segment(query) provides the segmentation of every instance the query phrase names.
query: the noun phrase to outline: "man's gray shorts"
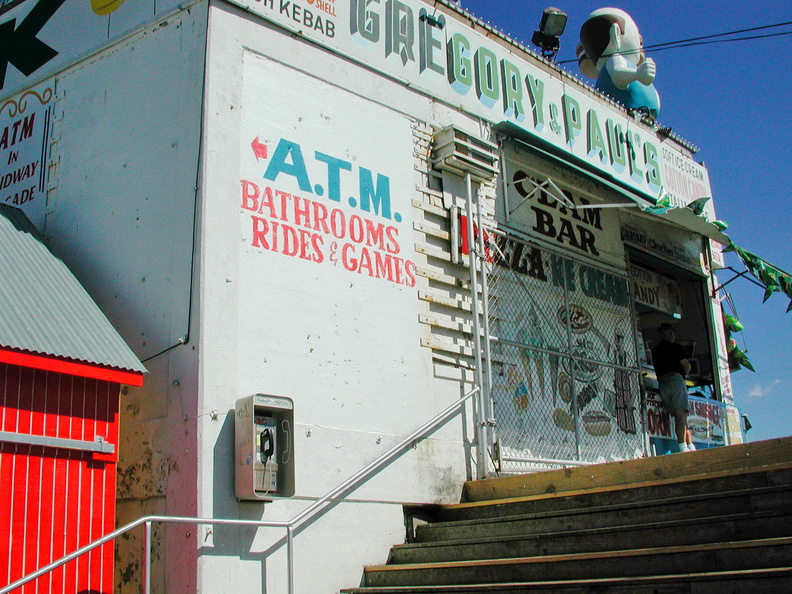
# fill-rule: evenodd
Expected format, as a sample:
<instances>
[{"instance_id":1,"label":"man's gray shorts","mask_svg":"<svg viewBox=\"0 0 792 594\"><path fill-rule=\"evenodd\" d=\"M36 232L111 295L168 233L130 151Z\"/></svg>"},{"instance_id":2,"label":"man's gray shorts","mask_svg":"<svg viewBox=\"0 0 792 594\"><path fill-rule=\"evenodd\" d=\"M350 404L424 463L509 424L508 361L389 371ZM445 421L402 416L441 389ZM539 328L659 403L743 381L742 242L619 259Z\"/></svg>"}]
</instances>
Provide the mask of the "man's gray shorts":
<instances>
[{"instance_id":1,"label":"man's gray shorts","mask_svg":"<svg viewBox=\"0 0 792 594\"><path fill-rule=\"evenodd\" d=\"M687 387L683 376L677 373L668 373L658 379L659 388L661 397L669 413L674 414L678 412L689 412L689 403Z\"/></svg>"}]
</instances>

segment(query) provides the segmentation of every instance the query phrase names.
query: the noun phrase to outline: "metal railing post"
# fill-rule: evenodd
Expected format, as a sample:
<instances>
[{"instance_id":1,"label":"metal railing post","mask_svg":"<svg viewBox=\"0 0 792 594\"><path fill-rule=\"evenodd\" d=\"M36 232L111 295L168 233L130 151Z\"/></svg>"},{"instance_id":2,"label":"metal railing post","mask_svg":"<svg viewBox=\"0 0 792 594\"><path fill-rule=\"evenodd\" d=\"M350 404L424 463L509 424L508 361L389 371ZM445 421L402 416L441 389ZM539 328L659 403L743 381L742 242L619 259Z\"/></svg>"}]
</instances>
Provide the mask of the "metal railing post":
<instances>
[{"instance_id":1,"label":"metal railing post","mask_svg":"<svg viewBox=\"0 0 792 594\"><path fill-rule=\"evenodd\" d=\"M151 590L151 557L152 523L148 520L144 525L144 577L143 590L144 594L150 594Z\"/></svg>"},{"instance_id":2,"label":"metal railing post","mask_svg":"<svg viewBox=\"0 0 792 594\"><path fill-rule=\"evenodd\" d=\"M480 200L477 200L477 219L480 231L479 236L479 251L481 255L481 274L482 312L483 334L484 340L482 356L482 379L484 383L481 396L484 407L486 449L492 459L495 460L494 452L492 451L495 440L495 415L492 394L492 363L490 325L489 298L489 282L487 266L487 253L485 245L485 229Z\"/></svg>"},{"instance_id":3,"label":"metal railing post","mask_svg":"<svg viewBox=\"0 0 792 594\"><path fill-rule=\"evenodd\" d=\"M477 448L476 455L477 479L486 478L486 422L485 415L486 407L483 395L483 381L481 347L480 326L480 316L478 298L477 249L477 241L474 234L472 188L472 178L470 173L466 171L465 178L469 268L470 272L470 286L472 317L472 325L475 367L474 372L474 380L478 389L478 417L476 421L476 434Z\"/></svg>"},{"instance_id":4,"label":"metal railing post","mask_svg":"<svg viewBox=\"0 0 792 594\"><path fill-rule=\"evenodd\" d=\"M294 526L290 524L287 528L287 550L288 576L288 594L294 594Z\"/></svg>"}]
</instances>

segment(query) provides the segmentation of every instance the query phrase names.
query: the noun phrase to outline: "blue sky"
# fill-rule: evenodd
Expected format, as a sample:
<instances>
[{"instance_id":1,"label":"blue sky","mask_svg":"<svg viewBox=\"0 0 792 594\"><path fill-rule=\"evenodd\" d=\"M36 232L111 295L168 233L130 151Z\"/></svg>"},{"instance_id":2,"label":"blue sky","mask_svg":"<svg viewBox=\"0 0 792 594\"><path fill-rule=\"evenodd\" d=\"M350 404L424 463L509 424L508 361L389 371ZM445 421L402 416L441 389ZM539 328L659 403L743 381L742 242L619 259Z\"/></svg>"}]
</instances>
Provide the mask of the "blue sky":
<instances>
[{"instance_id":1,"label":"blue sky","mask_svg":"<svg viewBox=\"0 0 792 594\"><path fill-rule=\"evenodd\" d=\"M702 45L649 53L658 66L655 84L662 99L659 122L701 149L696 158L708 167L718 218L731 224L727 232L735 244L792 273L791 189L792 159L792 35L766 36L773 33L792 32L792 25L739 35L766 35L762 39ZM581 1L544 3L521 0L461 0L462 7L528 47L545 6L555 6L570 15L557 60L578 75L575 52L581 24L592 10L611 5L630 13L640 29L646 46L791 21L792 7L788 0L741 2L667 0L661 3L640 1L600 2ZM746 351L757 373L742 369L732 375L736 403L754 426L747 435L749 442L792 435L792 312L785 313L789 300L782 294L775 294L763 305L764 290L740 278L727 286L745 330L736 336L740 347ZM727 254L726 264L741 271L745 269L734 255ZM721 283L731 279L734 274L726 270L719 275Z\"/></svg>"}]
</instances>

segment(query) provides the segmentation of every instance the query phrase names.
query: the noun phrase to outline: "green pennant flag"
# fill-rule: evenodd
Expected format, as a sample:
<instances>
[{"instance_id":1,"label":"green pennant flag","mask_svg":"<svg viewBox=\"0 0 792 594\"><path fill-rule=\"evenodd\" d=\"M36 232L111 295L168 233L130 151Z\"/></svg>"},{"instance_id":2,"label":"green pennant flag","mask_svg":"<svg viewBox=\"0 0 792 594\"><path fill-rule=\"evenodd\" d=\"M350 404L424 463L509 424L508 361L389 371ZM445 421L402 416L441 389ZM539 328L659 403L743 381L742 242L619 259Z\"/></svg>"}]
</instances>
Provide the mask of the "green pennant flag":
<instances>
[{"instance_id":1,"label":"green pennant flag","mask_svg":"<svg viewBox=\"0 0 792 594\"><path fill-rule=\"evenodd\" d=\"M765 292L763 298L763 302L766 302L774 292L782 292L792 300L792 275L773 265L767 262L761 258L737 246L732 242L722 251L736 253L747 269L765 288ZM785 311L788 312L792 310L792 301Z\"/></svg>"}]
</instances>

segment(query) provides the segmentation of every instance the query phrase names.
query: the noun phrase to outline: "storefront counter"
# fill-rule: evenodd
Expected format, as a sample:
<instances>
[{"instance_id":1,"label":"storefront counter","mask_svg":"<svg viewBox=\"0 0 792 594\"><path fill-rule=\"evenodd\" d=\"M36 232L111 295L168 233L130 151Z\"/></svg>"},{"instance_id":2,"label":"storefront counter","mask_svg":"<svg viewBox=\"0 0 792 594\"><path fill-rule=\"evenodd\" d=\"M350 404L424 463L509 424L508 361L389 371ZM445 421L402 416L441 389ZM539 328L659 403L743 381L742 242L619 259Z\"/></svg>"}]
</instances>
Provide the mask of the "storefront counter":
<instances>
[{"instance_id":1,"label":"storefront counter","mask_svg":"<svg viewBox=\"0 0 792 594\"><path fill-rule=\"evenodd\" d=\"M690 396L690 411L688 419L688 426L692 434L694 444L698 450L726 445L725 431L726 407L723 403L711 399L694 396ZM676 439L673 427L673 421L656 390L647 390L646 394L647 414L647 427L650 443L650 452L654 455L659 455L677 452Z\"/></svg>"}]
</instances>

